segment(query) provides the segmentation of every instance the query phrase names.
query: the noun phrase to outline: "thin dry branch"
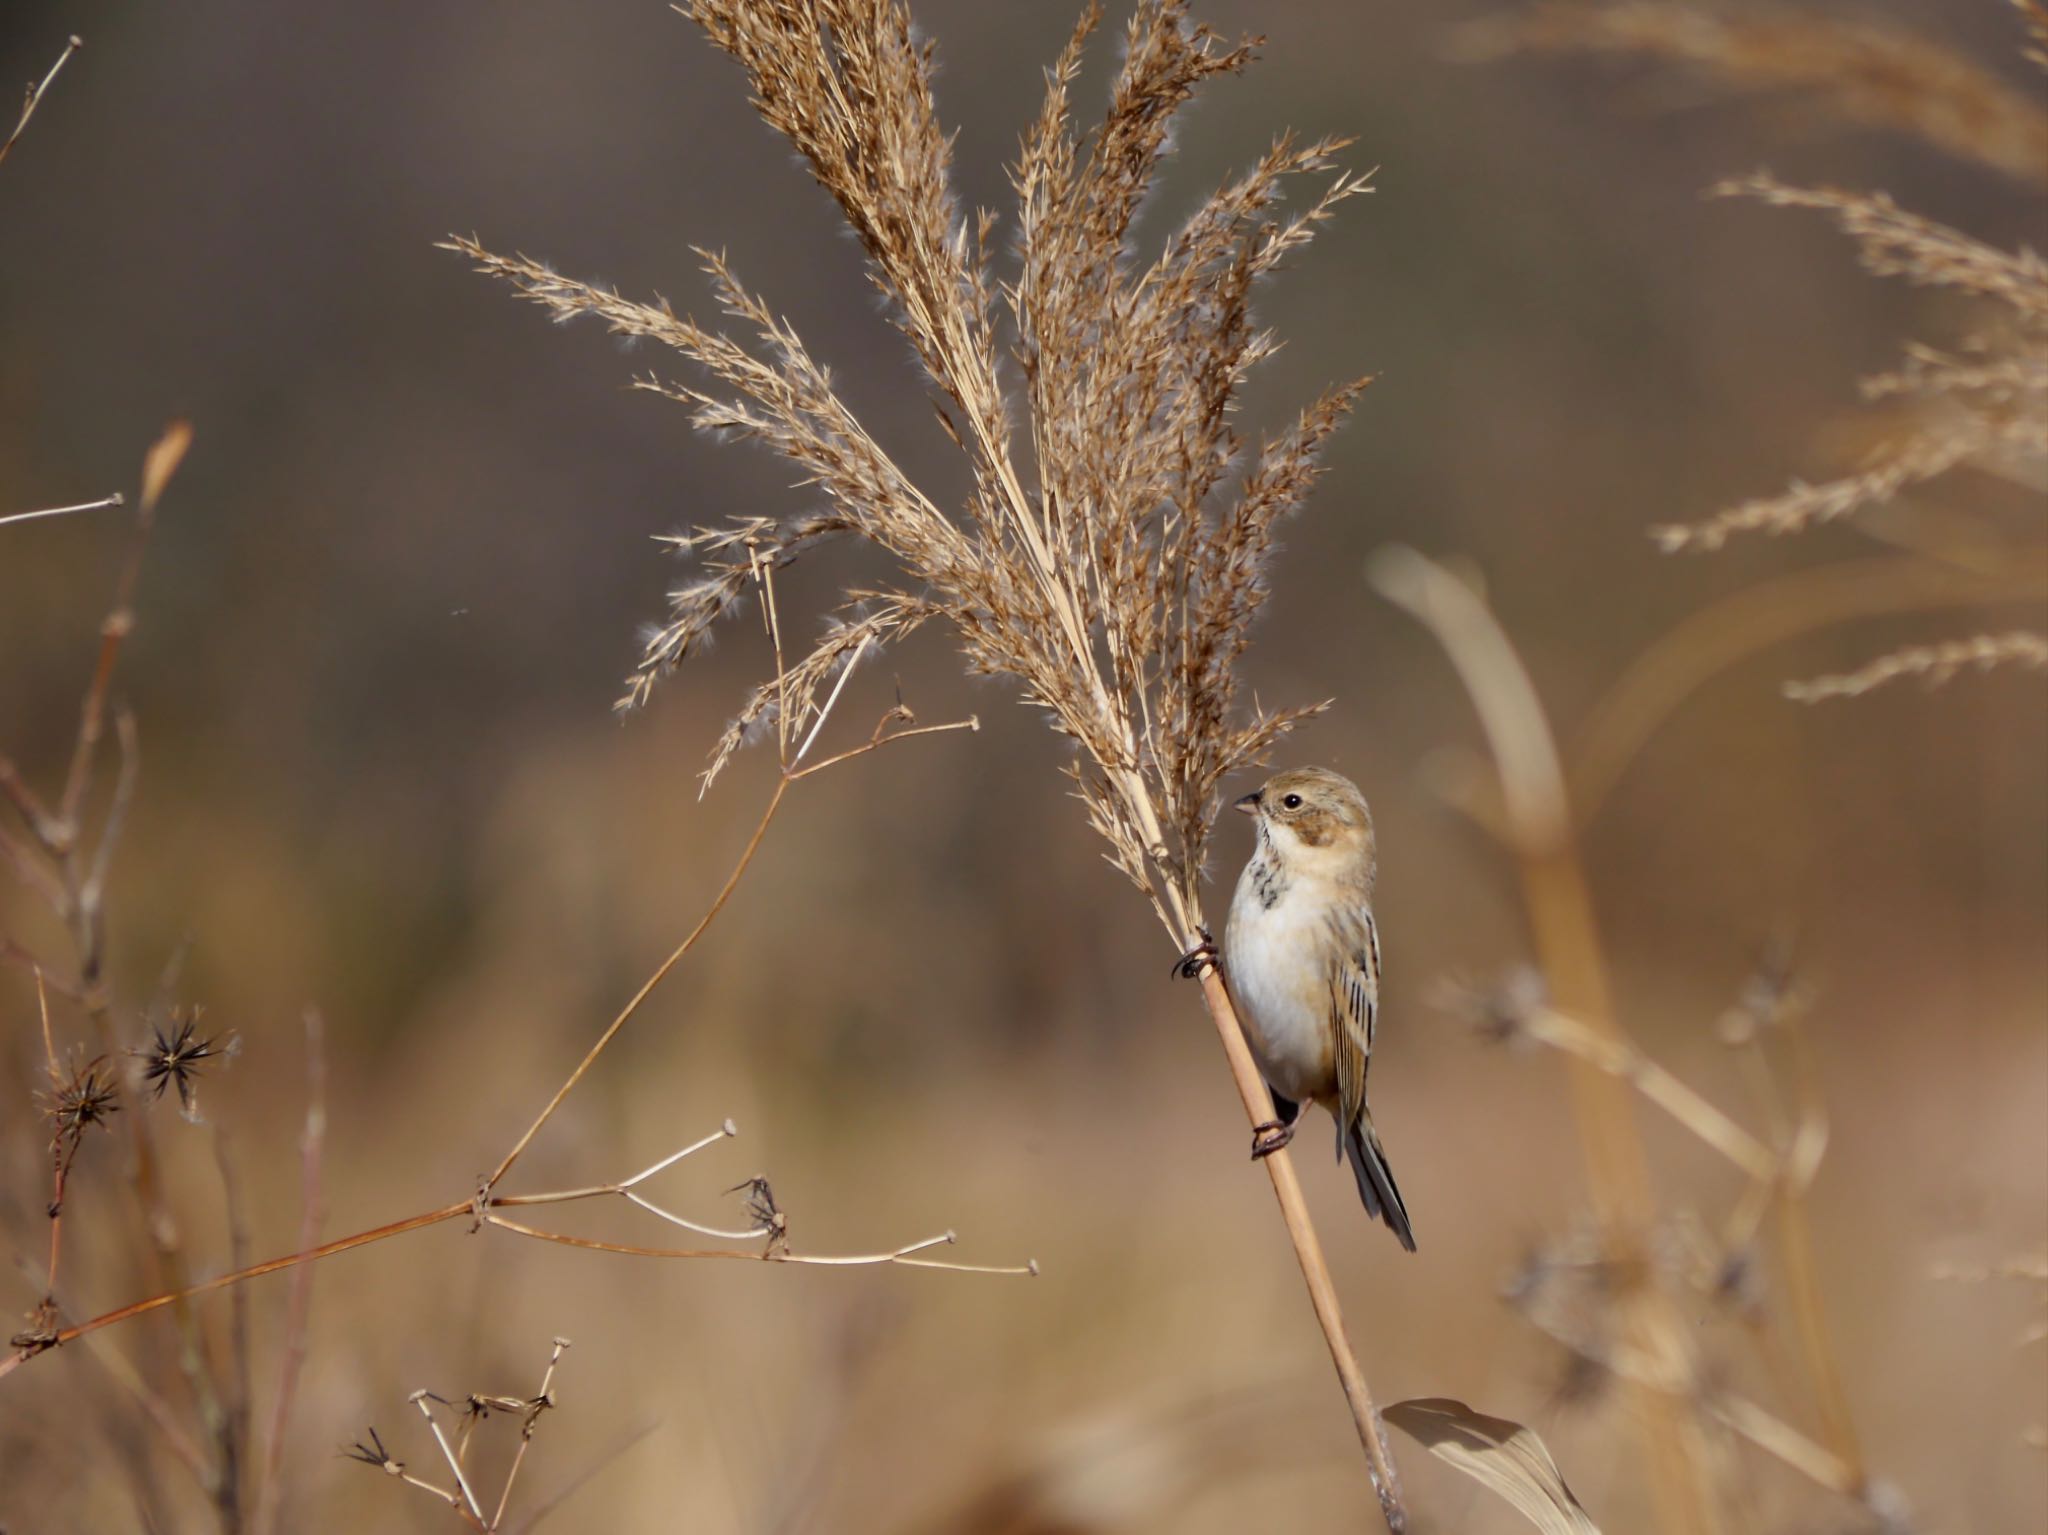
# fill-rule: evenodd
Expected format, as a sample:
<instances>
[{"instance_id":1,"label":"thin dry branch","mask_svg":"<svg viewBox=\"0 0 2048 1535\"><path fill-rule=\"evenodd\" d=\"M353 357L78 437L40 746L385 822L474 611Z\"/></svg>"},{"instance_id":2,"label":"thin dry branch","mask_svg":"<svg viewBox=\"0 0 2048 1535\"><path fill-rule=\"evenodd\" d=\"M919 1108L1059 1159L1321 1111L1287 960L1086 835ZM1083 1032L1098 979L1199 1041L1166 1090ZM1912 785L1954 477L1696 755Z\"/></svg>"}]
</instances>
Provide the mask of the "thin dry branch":
<instances>
[{"instance_id":1,"label":"thin dry branch","mask_svg":"<svg viewBox=\"0 0 2048 1535\"><path fill-rule=\"evenodd\" d=\"M525 1226L495 1214L498 1209L582 1201L620 1194L693 1152L726 1138L731 1132L723 1127L627 1180L579 1188L519 1195L499 1195L480 1188L473 1197L192 1284L175 1293L157 1295L32 1339L16 1339L15 1352L0 1359L0 1379L39 1353L163 1307L184 1304L193 1298L462 1217L532 1239L627 1255L682 1259L720 1259L831 1267L893 1265L968 1273L1024 1277L1037 1274L1036 1262L998 1266L963 1264L917 1256L922 1252L957 1240L952 1231L882 1252L845 1255L798 1252L787 1247L787 1218L771 1203L767 1207L775 1217L735 1236L762 1240L766 1245L758 1251L729 1248L666 1249L574 1237ZM755 1179L739 1187L754 1190L757 1201L765 1197L765 1180Z\"/></svg>"},{"instance_id":2,"label":"thin dry branch","mask_svg":"<svg viewBox=\"0 0 2048 1535\"><path fill-rule=\"evenodd\" d=\"M119 508L126 504L125 497L118 492L94 501L0 516L0 526L112 508Z\"/></svg>"},{"instance_id":3,"label":"thin dry branch","mask_svg":"<svg viewBox=\"0 0 2048 1535\"><path fill-rule=\"evenodd\" d=\"M45 94L71 56L84 46L82 38L73 34L68 40L65 47L40 82L31 82L27 90L22 111L14 129L0 146L0 162L3 162L23 133Z\"/></svg>"},{"instance_id":4,"label":"thin dry branch","mask_svg":"<svg viewBox=\"0 0 2048 1535\"><path fill-rule=\"evenodd\" d=\"M306 1354L313 1267L309 1264L297 1266L287 1304L278 1378L267 1435L256 1510L252 1526L254 1535L270 1535L276 1526L283 1500L283 1462L291 1419ZM308 1252L316 1246L324 1216L324 1155L326 1132L326 1066L324 1021L319 1011L308 1007L304 1015L307 1079L307 1108L301 1140L301 1220L299 1249Z\"/></svg>"}]
</instances>

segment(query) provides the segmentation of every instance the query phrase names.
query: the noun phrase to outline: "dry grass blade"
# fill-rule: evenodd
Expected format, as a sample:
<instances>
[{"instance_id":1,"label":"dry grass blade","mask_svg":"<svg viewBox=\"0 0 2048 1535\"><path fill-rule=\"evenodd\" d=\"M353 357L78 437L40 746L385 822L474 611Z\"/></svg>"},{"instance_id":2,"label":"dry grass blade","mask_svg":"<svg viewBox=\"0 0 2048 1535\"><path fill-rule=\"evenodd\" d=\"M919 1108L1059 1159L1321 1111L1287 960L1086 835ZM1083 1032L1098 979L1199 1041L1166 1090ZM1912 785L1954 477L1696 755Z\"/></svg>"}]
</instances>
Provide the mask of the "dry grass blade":
<instances>
[{"instance_id":1,"label":"dry grass blade","mask_svg":"<svg viewBox=\"0 0 2048 1535\"><path fill-rule=\"evenodd\" d=\"M1384 1409L1387 1420L1440 1458L1495 1492L1519 1511L1542 1535L1601 1535L1598 1527L1573 1495L1539 1434L1519 1423L1479 1413L1460 1401L1446 1398L1422 1398L1395 1403Z\"/></svg>"}]
</instances>

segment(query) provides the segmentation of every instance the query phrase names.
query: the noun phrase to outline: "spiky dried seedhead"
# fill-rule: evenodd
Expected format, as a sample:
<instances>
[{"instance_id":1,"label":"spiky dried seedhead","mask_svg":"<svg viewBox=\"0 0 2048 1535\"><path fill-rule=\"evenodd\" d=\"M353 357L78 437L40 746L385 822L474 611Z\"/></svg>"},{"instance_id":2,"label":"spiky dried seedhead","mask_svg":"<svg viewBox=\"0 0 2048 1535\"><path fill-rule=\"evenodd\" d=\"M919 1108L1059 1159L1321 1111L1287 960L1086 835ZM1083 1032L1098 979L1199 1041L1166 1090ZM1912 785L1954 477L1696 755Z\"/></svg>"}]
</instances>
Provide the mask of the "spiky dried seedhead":
<instances>
[{"instance_id":1,"label":"spiky dried seedhead","mask_svg":"<svg viewBox=\"0 0 2048 1535\"><path fill-rule=\"evenodd\" d=\"M1301 505L1318 477L1318 455L1364 383L1337 386L1249 454L1231 420L1237 390L1276 343L1251 317L1252 289L1367 183L1334 167L1339 142L1279 139L1250 170L1219 187L1151 254L1139 251L1131 223L1167 152L1171 117L1206 80L1242 69L1253 51L1190 22L1186 0L1139 0L1105 118L1088 134L1076 130L1069 95L1100 10L1091 7L1048 75L1048 94L1013 167L1019 255L1014 277L998 277L989 244L996 217L958 207L932 89L932 56L898 0L697 0L685 12L747 70L758 111L797 148L860 239L873 280L929 383L942 424L971 464L973 489L957 509L936 505L862 426L798 335L709 252L703 265L740 339L702 327L661 302L642 304L458 238L449 245L560 318L595 317L618 333L666 342L710 376L708 385L648 376L641 386L685 403L701 429L762 442L801 468L819 503L786 516L738 519L672 540L696 571L672 593L669 620L651 636L621 704L637 706L759 579L835 535L866 539L894 557L899 583L845 594L813 651L754 692L714 749L705 783L763 726L801 733L843 667L930 622L951 627L972 671L1010 676L1082 750L1073 771L1091 820L1178 940L1198 921L1200 868L1223 777L1260 756L1313 709L1272 713L1239 705L1237 665L1262 602L1276 524ZM1323 172L1332 179L1297 213L1277 211L1287 182Z\"/></svg>"}]
</instances>

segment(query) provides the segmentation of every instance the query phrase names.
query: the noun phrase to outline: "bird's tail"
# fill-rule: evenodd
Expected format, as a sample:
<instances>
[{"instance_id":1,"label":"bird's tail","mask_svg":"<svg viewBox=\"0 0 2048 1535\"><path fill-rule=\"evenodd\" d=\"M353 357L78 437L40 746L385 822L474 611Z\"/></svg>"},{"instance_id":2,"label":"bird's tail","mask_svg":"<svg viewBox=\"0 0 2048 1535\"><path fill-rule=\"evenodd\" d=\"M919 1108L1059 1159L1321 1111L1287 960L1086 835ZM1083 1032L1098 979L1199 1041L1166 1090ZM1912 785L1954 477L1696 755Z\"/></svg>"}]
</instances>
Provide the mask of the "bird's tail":
<instances>
[{"instance_id":1,"label":"bird's tail","mask_svg":"<svg viewBox=\"0 0 2048 1535\"><path fill-rule=\"evenodd\" d=\"M1409 1217L1368 1114L1361 1114L1360 1120L1341 1137L1343 1154L1350 1162L1364 1206L1371 1216L1384 1222L1408 1252L1415 1252L1416 1246Z\"/></svg>"}]
</instances>

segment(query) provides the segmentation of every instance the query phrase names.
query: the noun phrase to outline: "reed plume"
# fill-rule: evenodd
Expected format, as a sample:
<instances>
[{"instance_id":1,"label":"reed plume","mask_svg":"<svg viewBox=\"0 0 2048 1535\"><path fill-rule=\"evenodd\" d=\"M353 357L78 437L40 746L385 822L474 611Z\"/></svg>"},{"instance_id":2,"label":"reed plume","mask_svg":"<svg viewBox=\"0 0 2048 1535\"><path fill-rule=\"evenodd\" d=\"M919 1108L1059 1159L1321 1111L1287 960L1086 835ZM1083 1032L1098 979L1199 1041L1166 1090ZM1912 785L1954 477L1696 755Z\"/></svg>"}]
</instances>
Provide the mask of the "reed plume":
<instances>
[{"instance_id":1,"label":"reed plume","mask_svg":"<svg viewBox=\"0 0 2048 1535\"><path fill-rule=\"evenodd\" d=\"M699 252L722 309L743 328L738 337L459 238L450 244L560 318L596 317L617 333L668 343L711 377L709 386L649 374L638 385L686 404L700 429L764 444L801 467L823 503L782 516L741 518L668 540L694 566L631 677L620 706L634 708L735 609L761 567L781 568L835 535L873 542L901 567L899 584L847 591L811 652L753 691L718 741L703 777L707 786L744 742L777 725L800 734L843 667L935 621L953 629L972 672L1008 675L1083 752L1074 772L1094 825L1177 938L1189 933L1221 780L1261 755L1308 712L1240 709L1236 664L1266 593L1265 567L1278 521L1299 508L1318 477L1317 452L1346 415L1364 381L1335 386L1248 455L1231 418L1237 388L1276 344L1251 316L1252 289L1366 182L1334 168L1338 142L1279 139L1247 173L1222 185L1148 258L1132 240L1132 218L1162 165L1172 115L1205 80L1243 68L1253 51L1191 24L1178 0L1148 0L1132 20L1107 116L1090 136L1076 134L1069 94L1099 12L1090 9L1049 75L1048 97L1014 164L1020 270L1005 281L992 268L993 213L964 214L950 188L950 145L931 100L931 49L916 42L902 6L838 0L782 5L703 0L688 13L748 71L759 110L798 149L860 239L873 280L929 382L942 423L971 463L975 488L958 510L936 505L863 427L801 338L715 254ZM1332 178L1295 214L1276 212L1286 182L1326 171Z\"/></svg>"}]
</instances>

